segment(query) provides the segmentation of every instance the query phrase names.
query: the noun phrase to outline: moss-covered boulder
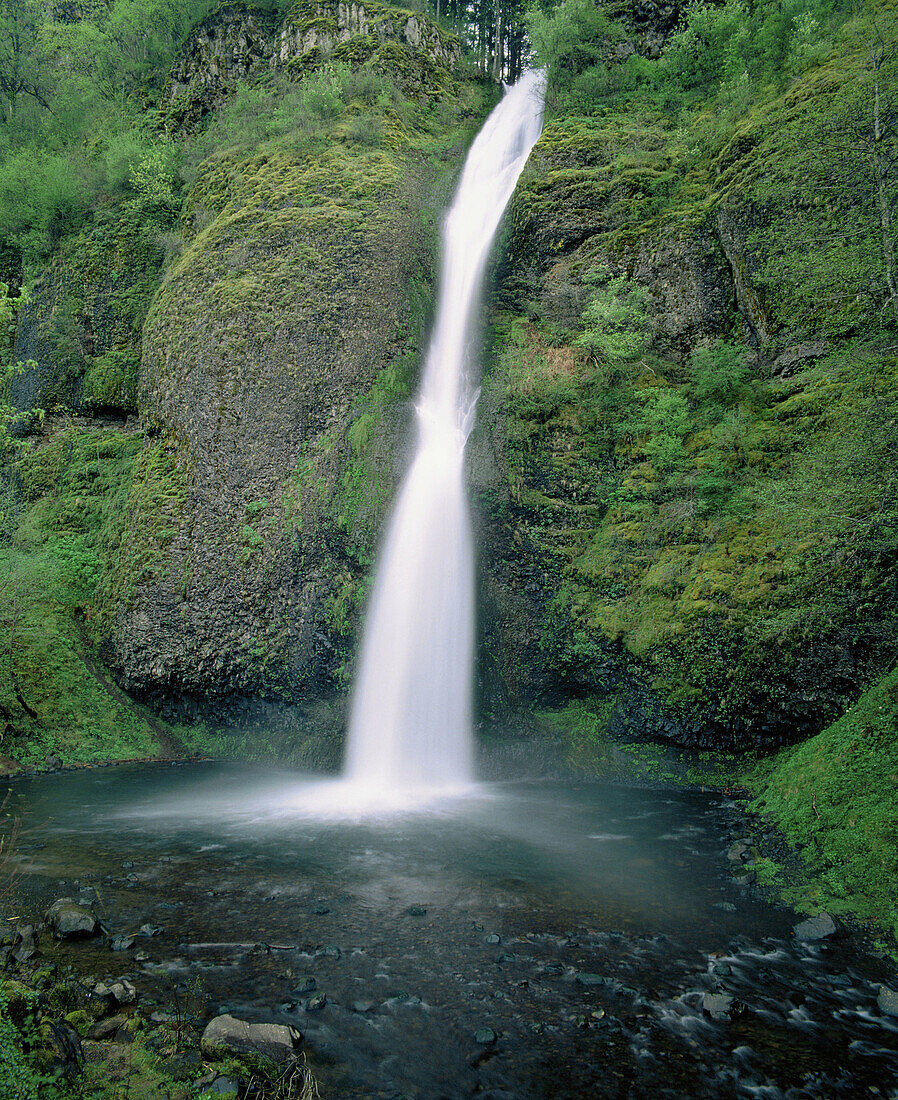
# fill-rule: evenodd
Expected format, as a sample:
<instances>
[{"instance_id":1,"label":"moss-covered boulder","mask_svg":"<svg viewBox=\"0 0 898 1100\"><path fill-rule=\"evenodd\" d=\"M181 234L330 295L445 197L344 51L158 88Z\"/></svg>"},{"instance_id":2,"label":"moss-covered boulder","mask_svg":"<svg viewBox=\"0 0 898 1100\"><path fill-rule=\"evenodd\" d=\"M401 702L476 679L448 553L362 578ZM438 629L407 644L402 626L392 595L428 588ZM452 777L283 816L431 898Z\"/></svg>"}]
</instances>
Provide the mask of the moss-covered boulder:
<instances>
[{"instance_id":1,"label":"moss-covered boulder","mask_svg":"<svg viewBox=\"0 0 898 1100\"><path fill-rule=\"evenodd\" d=\"M223 151L204 163L185 207L186 250L165 277L144 328L140 394L142 414L152 436L137 465L118 552L106 576L101 620L121 683L141 695L161 700L172 713L192 713L197 700L220 707L246 696L293 699L342 687L348 678L358 613L366 592L375 543L408 441L406 399L417 373L436 251L436 212L443 204L470 131L465 120L481 101L469 89L456 104L461 130L429 135L422 120L375 143L352 138L352 109L321 137L283 139L252 151Z\"/></svg>"}]
</instances>

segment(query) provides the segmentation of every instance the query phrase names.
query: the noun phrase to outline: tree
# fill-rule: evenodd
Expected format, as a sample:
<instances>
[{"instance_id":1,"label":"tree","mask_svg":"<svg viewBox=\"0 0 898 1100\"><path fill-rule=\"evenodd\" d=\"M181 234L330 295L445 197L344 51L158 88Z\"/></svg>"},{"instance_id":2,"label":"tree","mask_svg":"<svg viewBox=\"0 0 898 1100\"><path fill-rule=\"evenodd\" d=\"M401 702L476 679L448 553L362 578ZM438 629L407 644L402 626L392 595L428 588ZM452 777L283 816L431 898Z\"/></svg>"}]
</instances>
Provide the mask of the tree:
<instances>
[{"instance_id":1,"label":"tree","mask_svg":"<svg viewBox=\"0 0 898 1100\"><path fill-rule=\"evenodd\" d=\"M49 105L49 95L42 66L41 50L46 6L39 0L0 0L0 88L2 121L7 122L13 118L19 98L24 94L32 97L46 109Z\"/></svg>"}]
</instances>

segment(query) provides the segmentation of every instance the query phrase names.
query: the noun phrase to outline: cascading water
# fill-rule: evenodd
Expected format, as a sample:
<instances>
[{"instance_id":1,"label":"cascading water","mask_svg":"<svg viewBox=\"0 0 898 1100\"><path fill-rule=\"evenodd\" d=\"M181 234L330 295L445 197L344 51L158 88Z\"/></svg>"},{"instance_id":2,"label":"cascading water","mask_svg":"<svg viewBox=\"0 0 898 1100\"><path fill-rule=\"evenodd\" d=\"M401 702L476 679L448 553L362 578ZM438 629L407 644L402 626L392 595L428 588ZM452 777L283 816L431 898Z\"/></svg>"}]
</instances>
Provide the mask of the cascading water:
<instances>
[{"instance_id":1,"label":"cascading water","mask_svg":"<svg viewBox=\"0 0 898 1100\"><path fill-rule=\"evenodd\" d=\"M464 786L472 780L471 685L474 637L473 547L463 481L463 452L473 421L477 396L470 359L471 329L489 249L504 211L541 128L544 76L529 71L509 90L487 120L469 151L455 200L445 222L441 286L436 325L417 403L418 440L416 453L397 500L382 553L370 605L350 723L345 778L378 797L407 790L450 791Z\"/></svg>"}]
</instances>

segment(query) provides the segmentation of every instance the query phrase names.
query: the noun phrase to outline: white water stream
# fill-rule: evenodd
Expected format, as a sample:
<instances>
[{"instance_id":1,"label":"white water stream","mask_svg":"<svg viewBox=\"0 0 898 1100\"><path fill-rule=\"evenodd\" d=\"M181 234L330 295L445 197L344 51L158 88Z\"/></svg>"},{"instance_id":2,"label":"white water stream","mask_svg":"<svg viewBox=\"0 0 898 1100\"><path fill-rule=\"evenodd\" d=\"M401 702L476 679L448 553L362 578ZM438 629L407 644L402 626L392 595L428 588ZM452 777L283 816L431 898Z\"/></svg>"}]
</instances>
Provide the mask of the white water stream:
<instances>
[{"instance_id":1,"label":"white water stream","mask_svg":"<svg viewBox=\"0 0 898 1100\"><path fill-rule=\"evenodd\" d=\"M473 423L477 395L472 358L472 328L488 254L499 223L542 125L543 74L529 71L510 89L488 118L469 151L460 184L444 226L443 261L437 319L416 408L418 429L417 450L392 514L371 599L351 715L345 777L365 800L365 791L375 803L416 793L447 794L464 789L473 780L471 710L474 633L473 545L463 481L464 448Z\"/></svg>"}]
</instances>

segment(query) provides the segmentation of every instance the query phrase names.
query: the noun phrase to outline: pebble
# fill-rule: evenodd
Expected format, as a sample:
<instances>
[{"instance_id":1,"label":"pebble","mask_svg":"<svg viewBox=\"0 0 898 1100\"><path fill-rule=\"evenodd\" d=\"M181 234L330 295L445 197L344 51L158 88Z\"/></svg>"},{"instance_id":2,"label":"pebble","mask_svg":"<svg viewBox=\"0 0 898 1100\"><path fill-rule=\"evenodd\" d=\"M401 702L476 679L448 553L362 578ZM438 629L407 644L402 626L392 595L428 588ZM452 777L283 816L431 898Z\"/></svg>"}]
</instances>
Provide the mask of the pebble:
<instances>
[{"instance_id":1,"label":"pebble","mask_svg":"<svg viewBox=\"0 0 898 1100\"><path fill-rule=\"evenodd\" d=\"M485 937L484 944L491 945L497 945L501 943L501 937L496 933L491 933Z\"/></svg>"},{"instance_id":2,"label":"pebble","mask_svg":"<svg viewBox=\"0 0 898 1100\"><path fill-rule=\"evenodd\" d=\"M490 1028L482 1028L477 1030L474 1037L476 1044L483 1046L490 1046L496 1043L497 1039L496 1032Z\"/></svg>"}]
</instances>

